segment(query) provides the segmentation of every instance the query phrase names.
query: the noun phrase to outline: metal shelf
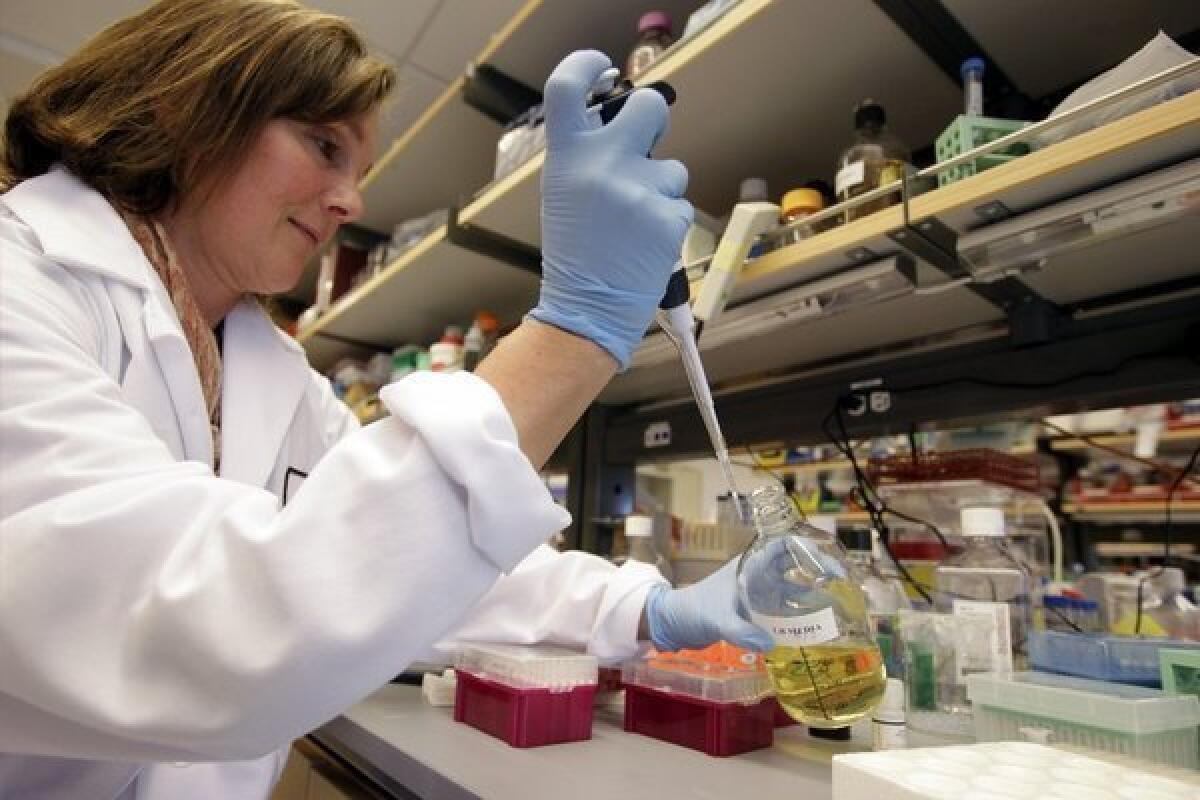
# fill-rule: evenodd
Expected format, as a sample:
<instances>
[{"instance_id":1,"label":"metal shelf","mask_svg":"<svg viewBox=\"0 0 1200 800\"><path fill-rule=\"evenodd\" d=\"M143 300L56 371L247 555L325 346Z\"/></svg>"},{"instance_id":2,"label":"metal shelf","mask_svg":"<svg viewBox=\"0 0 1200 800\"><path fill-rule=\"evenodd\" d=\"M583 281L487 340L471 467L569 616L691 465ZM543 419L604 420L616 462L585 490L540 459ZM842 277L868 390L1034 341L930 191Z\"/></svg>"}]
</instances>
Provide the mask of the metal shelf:
<instances>
[{"instance_id":1,"label":"metal shelf","mask_svg":"<svg viewBox=\"0 0 1200 800\"><path fill-rule=\"evenodd\" d=\"M1194 92L913 199L909 210L915 226L934 218L954 231L965 232L983 225L982 209L999 202L1012 213L1040 209L1100 186L1106 186L1200 155L1200 140L1194 134L1200 119L1200 92ZM924 288L827 317L799 317L779 325L777 330L732 345L701 348L710 380L719 384L787 369L811 368L848 361L881 348L914 352L950 342L979 341L1007 337L1011 330L1000 307L972 292L970 286L955 286L927 265L918 263L917 285ZM1021 279L1051 303L1069 305L1150 286L1200 278L1200 270L1190 245L1200 234L1200 217L1191 214L1164 225L1051 258L1037 271L1024 274ZM733 304L760 298L764 304L782 290L828 274L858 268L864 252L880 260L901 250L892 236L904 228L904 212L898 205L765 255L746 266L733 294ZM680 368L657 366L630 370L613 381L601 398L606 402L621 404L686 394L686 381ZM654 332L647 342L663 338Z\"/></svg>"},{"instance_id":2,"label":"metal shelf","mask_svg":"<svg viewBox=\"0 0 1200 800\"><path fill-rule=\"evenodd\" d=\"M1062 512L1078 521L1114 524L1164 523L1166 518L1165 500L1141 502L1112 502L1108 503L1086 502L1063 503ZM1171 507L1172 522L1178 524L1200 523L1200 501L1173 501Z\"/></svg>"},{"instance_id":3,"label":"metal shelf","mask_svg":"<svg viewBox=\"0 0 1200 800\"><path fill-rule=\"evenodd\" d=\"M1159 437L1160 448L1175 450L1191 448L1200 443L1200 428L1194 429L1164 430ZM1087 437L1099 445L1118 448L1127 447L1132 448L1136 440L1136 435L1132 433L1123 433L1119 434L1101 434ZM1057 451L1076 451L1094 449L1094 445L1081 438L1057 438L1050 441L1050 447Z\"/></svg>"},{"instance_id":4,"label":"metal shelf","mask_svg":"<svg viewBox=\"0 0 1200 800\"><path fill-rule=\"evenodd\" d=\"M812 179L831 175L839 153L851 131L851 107L866 93L887 107L890 127L903 139L917 144L934 140L942 121L952 118L960 105L960 89L870 0L849 0L835 4L742 0L711 26L677 49L645 74L641 81L667 80L678 92L669 131L655 148L655 157L682 159L692 173L687 197L700 208L719 214L735 201L740 180L752 174L766 178L776 194ZM522 170L488 189L463 212L464 219L535 245L541 240L538 225L538 187L542 158L538 156ZM797 52L823 52L830 41L840 42L837 57L806 60L803 70L795 68ZM887 80L864 80L859 64L870 62L875 75L887 75ZM720 125L713 125L714 111L719 114Z\"/></svg>"},{"instance_id":5,"label":"metal shelf","mask_svg":"<svg viewBox=\"0 0 1200 800\"><path fill-rule=\"evenodd\" d=\"M320 371L328 368L340 358L363 349L354 345L356 341L378 349L388 349L405 343L434 341L448 323L469 320L476 310L486 307L504 321L516 321L536 300L539 284L539 276L462 248L447 240L447 227L441 226L373 279L344 296L328 312L296 338L305 346L311 364Z\"/></svg>"}]
</instances>

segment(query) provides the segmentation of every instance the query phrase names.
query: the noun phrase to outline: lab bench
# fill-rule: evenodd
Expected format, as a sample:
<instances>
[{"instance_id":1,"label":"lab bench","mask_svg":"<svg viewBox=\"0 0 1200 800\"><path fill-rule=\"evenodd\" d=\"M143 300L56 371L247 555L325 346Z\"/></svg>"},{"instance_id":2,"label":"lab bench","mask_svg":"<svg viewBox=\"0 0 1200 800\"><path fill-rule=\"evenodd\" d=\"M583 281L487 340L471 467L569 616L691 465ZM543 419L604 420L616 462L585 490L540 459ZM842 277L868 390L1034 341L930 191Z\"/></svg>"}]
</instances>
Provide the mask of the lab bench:
<instances>
[{"instance_id":1,"label":"lab bench","mask_svg":"<svg viewBox=\"0 0 1200 800\"><path fill-rule=\"evenodd\" d=\"M726 800L751 792L760 797L802 797L806 800L827 800L832 797L831 760L836 753L869 750L869 733L865 725L856 727L852 741L835 743L809 738L800 725L776 729L773 747L729 758L719 758L622 730L621 710L597 706L590 741L520 750L453 719L452 709L429 707L417 687L395 684L385 687L309 736L309 746L316 745L329 759L363 775L383 791L377 796L447 800L562 800L608 800L632 797L682 797ZM346 794L350 797L373 797L369 794Z\"/></svg>"}]
</instances>

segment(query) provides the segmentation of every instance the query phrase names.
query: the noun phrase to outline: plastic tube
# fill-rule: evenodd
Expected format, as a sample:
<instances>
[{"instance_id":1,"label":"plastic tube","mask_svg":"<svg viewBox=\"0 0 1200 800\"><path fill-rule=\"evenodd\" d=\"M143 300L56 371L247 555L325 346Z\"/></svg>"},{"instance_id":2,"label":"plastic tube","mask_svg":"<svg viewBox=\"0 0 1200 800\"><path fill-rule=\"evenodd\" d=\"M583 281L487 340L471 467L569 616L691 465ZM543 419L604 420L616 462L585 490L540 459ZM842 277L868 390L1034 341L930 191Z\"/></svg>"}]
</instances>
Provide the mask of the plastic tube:
<instances>
[{"instance_id":1,"label":"plastic tube","mask_svg":"<svg viewBox=\"0 0 1200 800\"><path fill-rule=\"evenodd\" d=\"M694 333L695 321L687 301L657 310L657 322L678 350L694 397L741 522L749 525L747 508L737 488L727 447L717 418L711 393L699 354Z\"/></svg>"},{"instance_id":2,"label":"plastic tube","mask_svg":"<svg viewBox=\"0 0 1200 800\"><path fill-rule=\"evenodd\" d=\"M1043 500L1037 499L1037 504L1041 512L1048 522L1051 537L1053 580L1058 584L1063 583L1063 551L1061 533L1058 521L1051 508Z\"/></svg>"},{"instance_id":3,"label":"plastic tube","mask_svg":"<svg viewBox=\"0 0 1200 800\"><path fill-rule=\"evenodd\" d=\"M963 62L960 68L960 73L964 88L964 113L968 116L983 116L983 76L985 68L985 62L980 58L970 58Z\"/></svg>"}]
</instances>

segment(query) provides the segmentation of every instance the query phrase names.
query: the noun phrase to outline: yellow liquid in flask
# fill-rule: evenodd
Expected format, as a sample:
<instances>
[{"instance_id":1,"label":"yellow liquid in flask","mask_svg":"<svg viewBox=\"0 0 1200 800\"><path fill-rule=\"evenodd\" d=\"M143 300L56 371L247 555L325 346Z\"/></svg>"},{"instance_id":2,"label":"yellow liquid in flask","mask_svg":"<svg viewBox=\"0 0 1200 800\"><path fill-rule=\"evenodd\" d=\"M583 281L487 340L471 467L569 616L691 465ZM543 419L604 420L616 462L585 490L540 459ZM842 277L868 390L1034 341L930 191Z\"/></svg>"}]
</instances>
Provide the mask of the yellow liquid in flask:
<instances>
[{"instance_id":1,"label":"yellow liquid in flask","mask_svg":"<svg viewBox=\"0 0 1200 800\"><path fill-rule=\"evenodd\" d=\"M765 659L767 671L779 703L792 717L811 727L824 728L845 727L869 714L881 701L886 684L886 676L880 652L875 643L862 640L846 640L825 644L801 647L779 646L767 653Z\"/></svg>"}]
</instances>

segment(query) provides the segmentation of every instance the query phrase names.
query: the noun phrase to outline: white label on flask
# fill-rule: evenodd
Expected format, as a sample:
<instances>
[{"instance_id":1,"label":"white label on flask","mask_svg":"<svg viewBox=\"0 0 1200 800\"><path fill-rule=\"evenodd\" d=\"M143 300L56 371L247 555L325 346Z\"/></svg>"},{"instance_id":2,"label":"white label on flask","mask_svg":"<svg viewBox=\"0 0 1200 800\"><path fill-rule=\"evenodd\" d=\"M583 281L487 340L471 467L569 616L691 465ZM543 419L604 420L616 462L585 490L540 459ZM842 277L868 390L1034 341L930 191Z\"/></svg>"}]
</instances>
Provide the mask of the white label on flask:
<instances>
[{"instance_id":1,"label":"white label on flask","mask_svg":"<svg viewBox=\"0 0 1200 800\"><path fill-rule=\"evenodd\" d=\"M751 612L751 621L771 634L777 646L809 646L821 644L837 638L839 634L836 618L832 607L828 607L810 614L784 617L780 617Z\"/></svg>"},{"instance_id":2,"label":"white label on flask","mask_svg":"<svg viewBox=\"0 0 1200 800\"><path fill-rule=\"evenodd\" d=\"M835 180L835 191L839 198L843 191L857 186L863 182L865 178L865 163L861 161L849 164L842 168L836 173Z\"/></svg>"},{"instance_id":3,"label":"white label on flask","mask_svg":"<svg viewBox=\"0 0 1200 800\"><path fill-rule=\"evenodd\" d=\"M1011 674L1013 670L1013 658L1010 613L1008 603L985 602L954 599L953 604L953 615L962 621L955 631L955 667L957 684L965 685L967 675L981 673L998 673Z\"/></svg>"}]
</instances>

